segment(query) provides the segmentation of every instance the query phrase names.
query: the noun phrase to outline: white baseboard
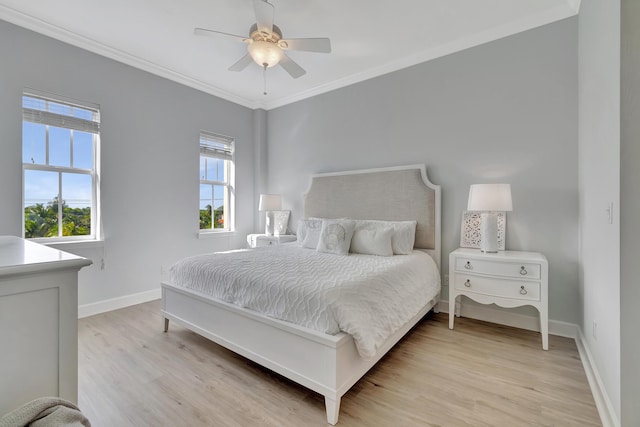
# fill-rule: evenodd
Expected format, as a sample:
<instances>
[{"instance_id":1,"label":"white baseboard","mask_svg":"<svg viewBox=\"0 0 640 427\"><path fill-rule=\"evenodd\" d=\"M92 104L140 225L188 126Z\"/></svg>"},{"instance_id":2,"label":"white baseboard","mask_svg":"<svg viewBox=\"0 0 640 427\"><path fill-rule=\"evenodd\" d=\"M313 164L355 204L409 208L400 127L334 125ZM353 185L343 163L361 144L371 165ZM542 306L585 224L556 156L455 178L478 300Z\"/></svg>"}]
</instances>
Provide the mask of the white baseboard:
<instances>
[{"instance_id":1,"label":"white baseboard","mask_svg":"<svg viewBox=\"0 0 640 427\"><path fill-rule=\"evenodd\" d=\"M584 368L585 372L603 427L620 427L620 422L617 418L615 411L612 405L587 345L581 328L577 325L561 321L549 320L549 334L574 339ZM539 331L538 318L495 308L491 305L463 304L462 309L462 316L484 321L501 324L533 331ZM438 306L441 312L449 313L449 300L441 300Z\"/></svg>"},{"instance_id":2,"label":"white baseboard","mask_svg":"<svg viewBox=\"0 0 640 427\"><path fill-rule=\"evenodd\" d=\"M82 318L134 305L159 299L161 298L161 288L124 296L88 304L80 305L78 308L78 318Z\"/></svg>"},{"instance_id":3,"label":"white baseboard","mask_svg":"<svg viewBox=\"0 0 640 427\"><path fill-rule=\"evenodd\" d=\"M576 343L583 365L601 420L603 427L620 427L621 424L616 415L615 410L609 398L592 356L581 328L578 328L578 336L576 339Z\"/></svg>"},{"instance_id":4,"label":"white baseboard","mask_svg":"<svg viewBox=\"0 0 640 427\"><path fill-rule=\"evenodd\" d=\"M462 304L462 316L479 320L506 325L532 331L539 331L539 317L530 316L503 309L498 309L492 305L469 304ZM578 326L574 324L550 319L549 322L549 334L559 336L576 339L578 335ZM448 300L441 300L439 304L440 312L449 313L449 304Z\"/></svg>"}]
</instances>

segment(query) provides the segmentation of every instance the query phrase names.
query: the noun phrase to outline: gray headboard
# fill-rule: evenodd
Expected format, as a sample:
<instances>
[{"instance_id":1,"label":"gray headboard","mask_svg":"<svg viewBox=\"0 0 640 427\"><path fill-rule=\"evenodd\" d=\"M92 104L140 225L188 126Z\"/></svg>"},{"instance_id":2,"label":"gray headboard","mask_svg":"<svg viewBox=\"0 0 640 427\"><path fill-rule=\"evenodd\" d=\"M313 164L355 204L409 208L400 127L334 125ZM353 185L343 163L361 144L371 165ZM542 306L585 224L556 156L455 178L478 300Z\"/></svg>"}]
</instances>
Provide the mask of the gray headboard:
<instances>
[{"instance_id":1,"label":"gray headboard","mask_svg":"<svg viewBox=\"0 0 640 427\"><path fill-rule=\"evenodd\" d=\"M369 219L386 220L417 220L415 248L425 250L433 257L439 268L441 257L441 197L440 186L432 184L428 179L424 164L406 166L331 173L313 175L310 186L304 197L304 217Z\"/></svg>"}]
</instances>

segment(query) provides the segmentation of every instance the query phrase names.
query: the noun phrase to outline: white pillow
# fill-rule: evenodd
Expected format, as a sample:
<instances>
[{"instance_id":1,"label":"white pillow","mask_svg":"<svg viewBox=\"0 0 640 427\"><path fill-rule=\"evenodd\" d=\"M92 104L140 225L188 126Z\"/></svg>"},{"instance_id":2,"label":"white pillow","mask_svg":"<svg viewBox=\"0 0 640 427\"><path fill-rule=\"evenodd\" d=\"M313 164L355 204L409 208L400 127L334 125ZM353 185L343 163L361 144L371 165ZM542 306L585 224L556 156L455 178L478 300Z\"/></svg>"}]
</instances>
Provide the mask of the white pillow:
<instances>
[{"instance_id":1,"label":"white pillow","mask_svg":"<svg viewBox=\"0 0 640 427\"><path fill-rule=\"evenodd\" d=\"M392 224L394 231L392 238L392 245L394 254L412 254L415 242L415 237L417 221L413 220L414 221L398 221L392 222Z\"/></svg>"},{"instance_id":2,"label":"white pillow","mask_svg":"<svg viewBox=\"0 0 640 427\"><path fill-rule=\"evenodd\" d=\"M366 254L382 256L392 256L393 254L391 239L394 231L392 227L384 227L372 229L368 229L356 226L351 243L350 251L353 253Z\"/></svg>"},{"instance_id":3,"label":"white pillow","mask_svg":"<svg viewBox=\"0 0 640 427\"><path fill-rule=\"evenodd\" d=\"M351 220L322 220L322 227L320 235L320 239L318 243L317 250L319 252L331 253L341 255L348 255L349 250L355 227L355 221Z\"/></svg>"},{"instance_id":4,"label":"white pillow","mask_svg":"<svg viewBox=\"0 0 640 427\"><path fill-rule=\"evenodd\" d=\"M389 227L393 229L391 240L392 249L394 254L412 254L415 241L415 234L417 221L393 221L371 220L360 220L358 223L358 229L381 229Z\"/></svg>"},{"instance_id":5,"label":"white pillow","mask_svg":"<svg viewBox=\"0 0 640 427\"><path fill-rule=\"evenodd\" d=\"M320 238L320 234L322 225L322 220L308 219L302 219L298 221L297 234L297 242L301 244L304 248L316 249Z\"/></svg>"}]
</instances>

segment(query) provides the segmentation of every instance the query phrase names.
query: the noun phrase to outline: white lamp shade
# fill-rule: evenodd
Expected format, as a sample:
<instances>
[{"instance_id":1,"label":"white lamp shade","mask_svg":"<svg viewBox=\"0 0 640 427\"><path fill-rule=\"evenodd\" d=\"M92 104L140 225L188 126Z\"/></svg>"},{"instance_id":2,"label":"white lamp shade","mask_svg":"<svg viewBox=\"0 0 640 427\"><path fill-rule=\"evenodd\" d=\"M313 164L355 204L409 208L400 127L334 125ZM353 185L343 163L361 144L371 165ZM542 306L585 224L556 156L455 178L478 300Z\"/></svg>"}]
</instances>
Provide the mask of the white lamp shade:
<instances>
[{"instance_id":1,"label":"white lamp shade","mask_svg":"<svg viewBox=\"0 0 640 427\"><path fill-rule=\"evenodd\" d=\"M261 194L259 202L259 211L273 211L282 209L282 204L281 195L277 194Z\"/></svg>"},{"instance_id":2,"label":"white lamp shade","mask_svg":"<svg viewBox=\"0 0 640 427\"><path fill-rule=\"evenodd\" d=\"M510 184L474 184L470 186L468 204L467 209L471 211L512 211L512 201Z\"/></svg>"}]
</instances>

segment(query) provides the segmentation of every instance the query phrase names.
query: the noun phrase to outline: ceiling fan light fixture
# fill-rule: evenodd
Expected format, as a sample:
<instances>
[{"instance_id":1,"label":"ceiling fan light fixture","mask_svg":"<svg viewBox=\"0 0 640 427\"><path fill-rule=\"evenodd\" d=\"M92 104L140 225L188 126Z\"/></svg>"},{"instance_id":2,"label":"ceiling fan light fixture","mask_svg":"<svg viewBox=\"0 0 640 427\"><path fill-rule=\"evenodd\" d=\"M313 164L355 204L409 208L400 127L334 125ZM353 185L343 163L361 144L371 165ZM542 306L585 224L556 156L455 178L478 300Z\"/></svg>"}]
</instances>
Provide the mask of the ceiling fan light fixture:
<instances>
[{"instance_id":1,"label":"ceiling fan light fixture","mask_svg":"<svg viewBox=\"0 0 640 427\"><path fill-rule=\"evenodd\" d=\"M329 38L297 38L284 40L282 32L278 26L273 23L274 13L274 6L266 0L252 0L256 21L249 29L249 38L218 31L201 28L194 28L194 34L229 39L246 43L248 52L227 70L238 72L248 67L253 61L263 69L263 77L265 81L265 96L266 94L266 70L277 65L282 66L283 70L296 80L307 72L284 52L287 51L300 51L326 53L331 53L331 44Z\"/></svg>"},{"instance_id":2,"label":"ceiling fan light fixture","mask_svg":"<svg viewBox=\"0 0 640 427\"><path fill-rule=\"evenodd\" d=\"M284 53L280 47L276 44L271 42L257 40L259 41L253 41L248 47L249 54L258 65L262 67L266 66L268 68L275 66L282 60Z\"/></svg>"}]
</instances>

